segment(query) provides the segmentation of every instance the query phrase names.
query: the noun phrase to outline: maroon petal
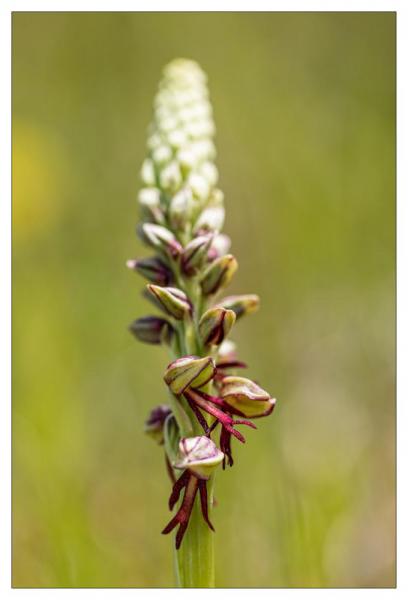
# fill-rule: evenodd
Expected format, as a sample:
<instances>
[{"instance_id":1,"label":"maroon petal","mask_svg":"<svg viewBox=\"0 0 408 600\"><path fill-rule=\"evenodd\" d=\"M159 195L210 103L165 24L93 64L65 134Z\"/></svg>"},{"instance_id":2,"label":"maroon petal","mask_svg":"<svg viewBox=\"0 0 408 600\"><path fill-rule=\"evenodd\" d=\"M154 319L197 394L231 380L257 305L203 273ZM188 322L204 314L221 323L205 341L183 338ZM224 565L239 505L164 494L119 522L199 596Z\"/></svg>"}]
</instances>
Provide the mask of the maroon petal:
<instances>
[{"instance_id":1,"label":"maroon petal","mask_svg":"<svg viewBox=\"0 0 408 600\"><path fill-rule=\"evenodd\" d=\"M171 532L179 523L179 516L180 515L176 514L162 531L161 533L163 534L167 534Z\"/></svg>"},{"instance_id":2,"label":"maroon petal","mask_svg":"<svg viewBox=\"0 0 408 600\"><path fill-rule=\"evenodd\" d=\"M226 457L228 460L228 465L232 467L234 463L232 455L231 442L231 435L226 429L222 429L220 436L220 448L224 455L223 465L223 469L225 469Z\"/></svg>"},{"instance_id":3,"label":"maroon petal","mask_svg":"<svg viewBox=\"0 0 408 600\"><path fill-rule=\"evenodd\" d=\"M176 482L176 481L173 469L168 458L167 454L165 454L165 459L166 469L170 479L173 484L173 486Z\"/></svg>"},{"instance_id":4,"label":"maroon petal","mask_svg":"<svg viewBox=\"0 0 408 600\"><path fill-rule=\"evenodd\" d=\"M188 472L187 473L188 479L184 496L180 509L163 530L161 534L168 534L179 524L179 529L176 535L176 549L180 549L179 548L188 525L189 520L198 488L198 479ZM184 472L179 480L183 478ZM183 485L180 489L182 489Z\"/></svg>"},{"instance_id":5,"label":"maroon petal","mask_svg":"<svg viewBox=\"0 0 408 600\"><path fill-rule=\"evenodd\" d=\"M234 420L233 423L236 424L244 424L252 428L253 429L257 429L256 425L252 423L252 422L245 419L243 420Z\"/></svg>"},{"instance_id":6,"label":"maroon petal","mask_svg":"<svg viewBox=\"0 0 408 600\"><path fill-rule=\"evenodd\" d=\"M197 405L203 410L209 414L215 417L225 426L229 426L232 422L232 418L230 417L224 412L217 407L213 405L210 401L205 398L208 394L200 393L192 393L192 391L186 391L184 394L189 402L195 403ZM213 399L215 397L210 397Z\"/></svg>"},{"instance_id":7,"label":"maroon petal","mask_svg":"<svg viewBox=\"0 0 408 600\"><path fill-rule=\"evenodd\" d=\"M183 520L185 521L182 521L176 535L176 541L175 545L177 550L180 548L186 529L187 531L188 524L188 520Z\"/></svg>"},{"instance_id":8,"label":"maroon petal","mask_svg":"<svg viewBox=\"0 0 408 600\"><path fill-rule=\"evenodd\" d=\"M219 408L219 406L225 407L225 403L222 399L209 395L199 390L186 390L184 394L188 401L196 404L203 410L217 419L225 429L226 429L240 441L245 444L245 439L243 435L233 427L234 421L231 416ZM249 421L244 420L237 423L252 426L254 425Z\"/></svg>"},{"instance_id":9,"label":"maroon petal","mask_svg":"<svg viewBox=\"0 0 408 600\"><path fill-rule=\"evenodd\" d=\"M238 368L247 368L247 364L245 362L237 360L228 360L222 361L222 358L219 363L217 363L216 367L221 370L233 368L233 369Z\"/></svg>"},{"instance_id":10,"label":"maroon petal","mask_svg":"<svg viewBox=\"0 0 408 600\"><path fill-rule=\"evenodd\" d=\"M200 410L196 405L193 400L186 395L186 398L189 405L193 411L199 423L202 427L204 431L207 436L210 434L210 429L205 418L200 411Z\"/></svg>"},{"instance_id":11,"label":"maroon petal","mask_svg":"<svg viewBox=\"0 0 408 600\"><path fill-rule=\"evenodd\" d=\"M212 531L216 531L215 530L212 524L209 519L208 512L208 506L207 489L206 484L208 483L204 480L200 480L199 482L199 486L201 506L203 516L205 521L209 527Z\"/></svg>"},{"instance_id":12,"label":"maroon petal","mask_svg":"<svg viewBox=\"0 0 408 600\"><path fill-rule=\"evenodd\" d=\"M189 471L184 471L182 475L179 478L174 484L169 500L169 509L172 510L174 506L177 502L180 496L181 490L187 485L190 475Z\"/></svg>"}]
</instances>

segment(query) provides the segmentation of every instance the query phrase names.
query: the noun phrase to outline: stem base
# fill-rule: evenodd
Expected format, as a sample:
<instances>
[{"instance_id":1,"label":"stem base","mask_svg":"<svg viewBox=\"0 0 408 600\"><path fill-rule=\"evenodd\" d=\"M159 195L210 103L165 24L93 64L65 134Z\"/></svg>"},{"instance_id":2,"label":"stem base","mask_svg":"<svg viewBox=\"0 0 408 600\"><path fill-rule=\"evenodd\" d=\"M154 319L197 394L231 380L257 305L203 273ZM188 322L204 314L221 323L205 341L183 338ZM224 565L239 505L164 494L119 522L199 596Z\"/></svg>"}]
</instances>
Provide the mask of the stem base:
<instances>
[{"instance_id":1,"label":"stem base","mask_svg":"<svg viewBox=\"0 0 408 600\"><path fill-rule=\"evenodd\" d=\"M213 588L215 584L214 559L214 534L205 522L202 515L200 505L196 498L190 518L188 527L179 550L174 550L175 554L175 560L176 582L178 587L187 588ZM210 519L213 505L213 482L214 476L213 475L207 484L209 512Z\"/></svg>"}]
</instances>

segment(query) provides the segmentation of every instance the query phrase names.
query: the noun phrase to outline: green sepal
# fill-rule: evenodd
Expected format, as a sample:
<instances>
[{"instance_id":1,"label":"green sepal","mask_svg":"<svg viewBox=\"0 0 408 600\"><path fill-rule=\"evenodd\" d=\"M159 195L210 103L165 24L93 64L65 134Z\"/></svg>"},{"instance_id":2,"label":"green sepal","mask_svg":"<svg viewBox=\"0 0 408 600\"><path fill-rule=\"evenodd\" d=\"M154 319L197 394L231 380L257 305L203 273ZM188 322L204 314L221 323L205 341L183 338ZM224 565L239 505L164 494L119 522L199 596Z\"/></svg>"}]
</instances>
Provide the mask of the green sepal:
<instances>
[{"instance_id":1,"label":"green sepal","mask_svg":"<svg viewBox=\"0 0 408 600\"><path fill-rule=\"evenodd\" d=\"M176 395L180 395L189 387L199 388L212 379L215 373L215 365L212 357L205 357L201 358L193 356L187 356L177 359L168 365L164 375L164 380L172 392Z\"/></svg>"},{"instance_id":2,"label":"green sepal","mask_svg":"<svg viewBox=\"0 0 408 600\"><path fill-rule=\"evenodd\" d=\"M212 262L205 272L200 283L202 291L204 295L213 295L228 285L232 278L238 267L238 264L234 256L230 254L227 254L218 258Z\"/></svg>"},{"instance_id":3,"label":"green sepal","mask_svg":"<svg viewBox=\"0 0 408 600\"><path fill-rule=\"evenodd\" d=\"M205 346L216 345L220 345L229 333L236 319L235 313L231 310L226 309L222 307L217 306L209 309L202 316L199 323L199 331Z\"/></svg>"},{"instance_id":4,"label":"green sepal","mask_svg":"<svg viewBox=\"0 0 408 600\"><path fill-rule=\"evenodd\" d=\"M236 414L240 414L248 418L255 418L269 415L272 411L276 402L267 392L251 380L243 377L233 376L228 376L223 378L222 382L221 395L222 399L233 409L237 410Z\"/></svg>"},{"instance_id":5,"label":"green sepal","mask_svg":"<svg viewBox=\"0 0 408 600\"><path fill-rule=\"evenodd\" d=\"M187 244L182 252L181 259L181 264L184 272L188 275L193 275L197 269L201 267L207 259L209 249L213 239L213 234L209 233L194 238Z\"/></svg>"},{"instance_id":6,"label":"green sepal","mask_svg":"<svg viewBox=\"0 0 408 600\"><path fill-rule=\"evenodd\" d=\"M153 296L162 310L169 315L178 320L181 320L191 312L191 305L185 293L177 288L169 287L163 287L151 284L147 285L148 292Z\"/></svg>"},{"instance_id":7,"label":"green sepal","mask_svg":"<svg viewBox=\"0 0 408 600\"><path fill-rule=\"evenodd\" d=\"M260 301L259 296L252 294L245 295L237 295L231 296L224 298L216 304L230 310L234 311L237 319L245 315L250 314L255 312L259 309Z\"/></svg>"},{"instance_id":8,"label":"green sepal","mask_svg":"<svg viewBox=\"0 0 408 600\"><path fill-rule=\"evenodd\" d=\"M181 245L170 230L163 226L152 223L145 223L138 227L138 233L142 241L146 244L154 248L163 252L171 258L176 258L180 253L182 249Z\"/></svg>"},{"instance_id":9,"label":"green sepal","mask_svg":"<svg viewBox=\"0 0 408 600\"><path fill-rule=\"evenodd\" d=\"M178 452L179 443L180 439L180 433L175 416L171 414L167 416L167 417L164 423L163 431L164 443L164 448L170 463L172 465L176 459Z\"/></svg>"}]
</instances>

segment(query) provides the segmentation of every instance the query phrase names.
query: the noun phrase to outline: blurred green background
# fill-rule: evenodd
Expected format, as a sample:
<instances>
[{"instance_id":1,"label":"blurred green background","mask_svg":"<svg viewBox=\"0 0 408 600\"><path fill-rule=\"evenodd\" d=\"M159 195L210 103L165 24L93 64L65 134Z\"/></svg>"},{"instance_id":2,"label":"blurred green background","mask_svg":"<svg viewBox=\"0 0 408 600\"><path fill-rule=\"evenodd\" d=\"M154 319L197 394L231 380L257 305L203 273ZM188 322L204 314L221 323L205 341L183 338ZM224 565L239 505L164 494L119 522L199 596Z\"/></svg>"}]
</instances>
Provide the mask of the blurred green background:
<instances>
[{"instance_id":1,"label":"blurred green background","mask_svg":"<svg viewBox=\"0 0 408 600\"><path fill-rule=\"evenodd\" d=\"M170 516L166 505L169 489L161 452L141 431L149 408L165 399L162 371L168 360L165 350L140 345L126 332L129 321L150 311L140 294L144 282L125 268L125 259L148 254L136 238L138 174L143 157L153 98L163 65L178 56L196 59L208 73L217 126L218 164L227 207L226 228L241 266L230 293L260 293L263 309L235 329L241 358L251 364L249 374L279 399L275 414L247 436L246 447L235 446L236 466L217 479L216 540L218 585L223 586L395 586L395 15L391 13L138 13L13 13L13 586L111 586L172 587L171 540L159 532Z\"/></svg>"}]
</instances>

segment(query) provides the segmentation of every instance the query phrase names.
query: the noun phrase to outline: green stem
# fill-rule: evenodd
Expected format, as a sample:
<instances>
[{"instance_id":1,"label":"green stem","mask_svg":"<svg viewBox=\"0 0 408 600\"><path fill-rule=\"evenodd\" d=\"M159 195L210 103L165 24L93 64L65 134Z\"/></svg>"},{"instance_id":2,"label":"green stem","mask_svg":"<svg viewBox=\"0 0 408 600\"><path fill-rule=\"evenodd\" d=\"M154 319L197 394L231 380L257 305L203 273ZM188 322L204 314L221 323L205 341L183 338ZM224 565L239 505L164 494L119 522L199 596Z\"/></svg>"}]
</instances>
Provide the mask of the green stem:
<instances>
[{"instance_id":1,"label":"green stem","mask_svg":"<svg viewBox=\"0 0 408 600\"><path fill-rule=\"evenodd\" d=\"M188 527L179 550L174 550L175 554L175 574L178 587L191 588L212 588L215 584L214 555L214 535L205 522L202 515L198 496L194 504ZM207 483L209 511L210 521L211 519L213 500L213 482L214 476Z\"/></svg>"},{"instance_id":2,"label":"green stem","mask_svg":"<svg viewBox=\"0 0 408 600\"><path fill-rule=\"evenodd\" d=\"M195 500L188 527L179 550L174 550L175 579L178 587L191 588L211 588L215 586L214 547L214 534L205 522L201 511L200 500L197 494ZM208 507L209 520L212 520L214 477L213 474L207 483ZM186 405L185 412L189 415L193 428L193 436L202 435L202 430L190 408ZM211 382L205 388L209 394L211 390Z\"/></svg>"},{"instance_id":3,"label":"green stem","mask_svg":"<svg viewBox=\"0 0 408 600\"><path fill-rule=\"evenodd\" d=\"M182 588L213 588L215 584L214 549L214 534L205 522L201 511L200 500L197 494L195 499L187 530L179 550L174 550L174 565L176 585ZM178 324L178 331L180 350L183 355L189 354L204 355L198 328L198 324L203 308L204 302L198 282L185 280L179 271L176 274L176 280L179 286L188 294L194 305L195 311L193 316ZM180 433L182 437L203 435L202 429L187 403L173 397L172 402L173 410L180 428ZM210 522L212 517L213 499L214 474L207 483L208 511ZM205 388L207 392L211 394L211 382ZM189 422L193 429L187 433Z\"/></svg>"},{"instance_id":4,"label":"green stem","mask_svg":"<svg viewBox=\"0 0 408 600\"><path fill-rule=\"evenodd\" d=\"M175 418L177 422L181 437L188 437L193 435L193 422L190 418L195 416L193 415L187 414L187 412L183 406L179 398L175 397L171 392L169 392L170 404Z\"/></svg>"}]
</instances>

